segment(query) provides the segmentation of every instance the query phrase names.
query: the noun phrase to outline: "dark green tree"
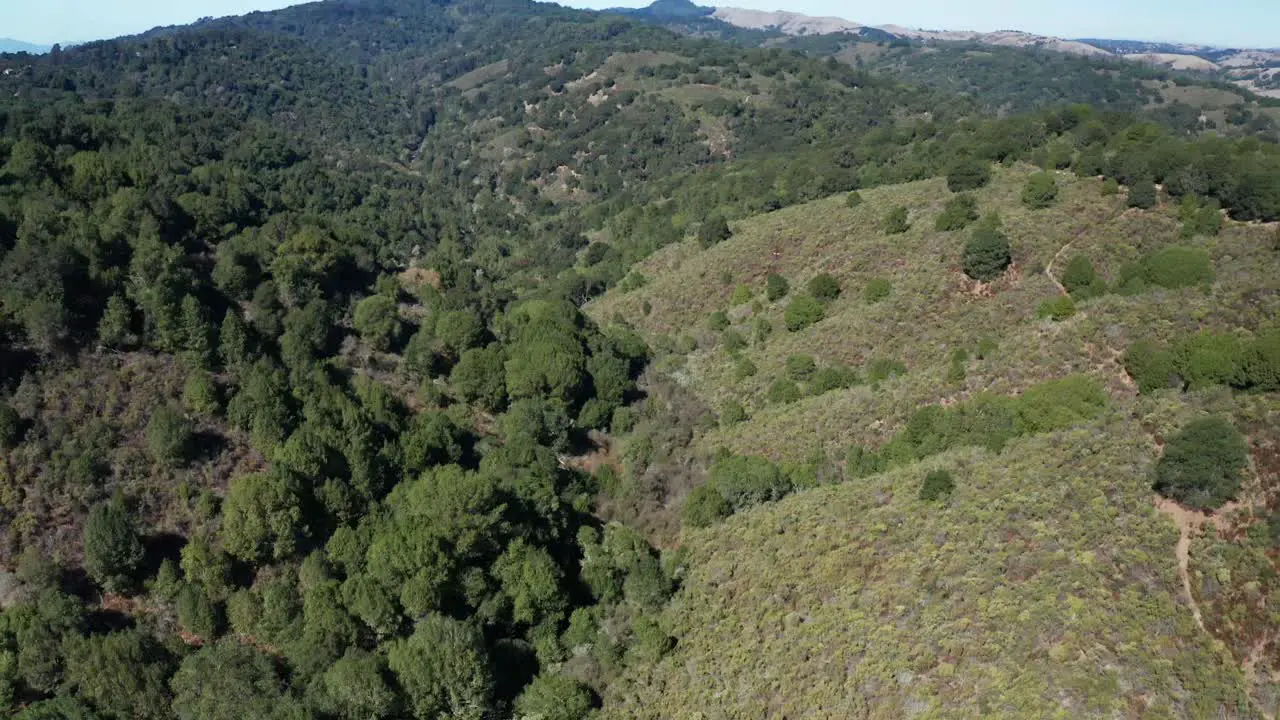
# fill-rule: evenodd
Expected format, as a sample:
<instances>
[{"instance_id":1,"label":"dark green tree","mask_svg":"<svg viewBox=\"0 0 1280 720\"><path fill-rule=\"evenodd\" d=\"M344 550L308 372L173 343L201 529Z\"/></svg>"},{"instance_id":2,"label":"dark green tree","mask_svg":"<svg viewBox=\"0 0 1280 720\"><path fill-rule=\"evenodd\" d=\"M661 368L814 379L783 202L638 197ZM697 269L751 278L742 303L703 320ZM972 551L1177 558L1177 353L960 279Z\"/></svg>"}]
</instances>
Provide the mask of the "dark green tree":
<instances>
[{"instance_id":1,"label":"dark green tree","mask_svg":"<svg viewBox=\"0 0 1280 720\"><path fill-rule=\"evenodd\" d=\"M489 713L492 680L482 638L479 633L461 622L436 614L430 614L419 620L411 636L391 644L388 654L388 662L410 702L413 716L419 720L433 720L444 717L460 720L482 720Z\"/></svg>"},{"instance_id":2,"label":"dark green tree","mask_svg":"<svg viewBox=\"0 0 1280 720\"><path fill-rule=\"evenodd\" d=\"M363 720L392 717L398 708L398 698L385 675L385 661L377 655L354 648L346 651L345 655L326 669L321 680L321 707L325 712L349 720Z\"/></svg>"},{"instance_id":3,"label":"dark green tree","mask_svg":"<svg viewBox=\"0 0 1280 720\"><path fill-rule=\"evenodd\" d=\"M729 503L719 491L708 485L702 485L693 489L686 498L682 512L683 522L692 527L699 528L708 527L733 513Z\"/></svg>"},{"instance_id":4,"label":"dark green tree","mask_svg":"<svg viewBox=\"0 0 1280 720\"><path fill-rule=\"evenodd\" d=\"M929 503L950 495L953 491L955 486L951 474L945 470L936 470L928 473L925 477L919 492L919 499Z\"/></svg>"},{"instance_id":5,"label":"dark green tree","mask_svg":"<svg viewBox=\"0 0 1280 720\"><path fill-rule=\"evenodd\" d=\"M375 350L386 351L395 343L401 331L396 302L386 295L376 294L363 299L356 305L353 318L353 325L364 341Z\"/></svg>"},{"instance_id":6,"label":"dark green tree","mask_svg":"<svg viewBox=\"0 0 1280 720\"><path fill-rule=\"evenodd\" d=\"M1047 172L1040 172L1032 175L1025 186L1021 196L1022 203L1032 209L1043 209L1053 205L1058 195L1058 187L1052 174Z\"/></svg>"},{"instance_id":7,"label":"dark green tree","mask_svg":"<svg viewBox=\"0 0 1280 720\"><path fill-rule=\"evenodd\" d=\"M505 378L505 352L500 344L494 343L484 348L472 348L463 352L449 377L451 387L464 401L477 404L490 411L499 411L505 405L507 396Z\"/></svg>"},{"instance_id":8,"label":"dark green tree","mask_svg":"<svg viewBox=\"0 0 1280 720\"><path fill-rule=\"evenodd\" d=\"M1106 292L1106 282L1098 273L1087 256L1077 253L1068 263L1062 277L1061 282L1073 299L1084 300L1099 296Z\"/></svg>"},{"instance_id":9,"label":"dark green tree","mask_svg":"<svg viewBox=\"0 0 1280 720\"><path fill-rule=\"evenodd\" d=\"M589 689L575 680L560 674L551 674L545 673L536 677L525 689L516 701L515 707L519 717L538 718L542 720L583 720L591 711L595 704L593 696Z\"/></svg>"},{"instance_id":10,"label":"dark green tree","mask_svg":"<svg viewBox=\"0 0 1280 720\"><path fill-rule=\"evenodd\" d=\"M809 294L822 301L827 301L836 299L842 291L838 282L831 274L822 273L811 278L807 285Z\"/></svg>"},{"instance_id":11,"label":"dark green tree","mask_svg":"<svg viewBox=\"0 0 1280 720\"><path fill-rule=\"evenodd\" d=\"M132 516L121 495L116 495L110 500L96 505L91 511L86 521L84 533L84 556L85 568L93 580L109 592L119 592L132 588L136 581L136 575L144 557L144 549Z\"/></svg>"},{"instance_id":12,"label":"dark green tree","mask_svg":"<svg viewBox=\"0 0 1280 720\"><path fill-rule=\"evenodd\" d=\"M173 694L172 713L179 720L244 720L249 717L264 720L302 720L309 715L298 700L288 694L286 683L281 678L272 657L238 641L227 640L206 646L184 659L171 681Z\"/></svg>"},{"instance_id":13,"label":"dark green tree","mask_svg":"<svg viewBox=\"0 0 1280 720\"><path fill-rule=\"evenodd\" d=\"M98 327L98 340L101 345L114 348L123 348L132 344L136 339L133 330L133 322L132 311L127 300L122 295L117 293L108 298L104 311Z\"/></svg>"},{"instance_id":14,"label":"dark green tree","mask_svg":"<svg viewBox=\"0 0 1280 720\"><path fill-rule=\"evenodd\" d=\"M1011 248L1007 239L999 230L984 226L976 229L964 249L963 264L964 272L971 278L984 282L989 282L999 277L1012 262Z\"/></svg>"},{"instance_id":15,"label":"dark green tree","mask_svg":"<svg viewBox=\"0 0 1280 720\"><path fill-rule=\"evenodd\" d=\"M697 238L704 248L712 246L730 238L733 234L723 216L715 215L704 221L699 228Z\"/></svg>"},{"instance_id":16,"label":"dark green tree","mask_svg":"<svg viewBox=\"0 0 1280 720\"><path fill-rule=\"evenodd\" d=\"M147 424L146 437L148 451L154 460L164 465L177 466L186 462L193 447L193 434L191 425L179 408L166 404L157 408Z\"/></svg>"},{"instance_id":17,"label":"dark green tree","mask_svg":"<svg viewBox=\"0 0 1280 720\"><path fill-rule=\"evenodd\" d=\"M1195 509L1209 511L1215 510L1235 497L1239 491L1248 461L1248 448L1243 436L1227 419L1217 416L1209 416L1192 421L1178 434L1169 439L1155 469L1154 489L1162 495Z\"/></svg>"},{"instance_id":18,"label":"dark green tree","mask_svg":"<svg viewBox=\"0 0 1280 720\"><path fill-rule=\"evenodd\" d=\"M962 159L954 163L947 171L946 176L948 188L951 192L961 192L975 190L984 186L990 181L991 173L990 162L973 157Z\"/></svg>"},{"instance_id":19,"label":"dark green tree","mask_svg":"<svg viewBox=\"0 0 1280 720\"><path fill-rule=\"evenodd\" d=\"M1135 180L1129 187L1128 197L1127 201L1130 208L1149 209L1154 207L1157 203L1157 194L1155 186L1151 180Z\"/></svg>"}]
</instances>

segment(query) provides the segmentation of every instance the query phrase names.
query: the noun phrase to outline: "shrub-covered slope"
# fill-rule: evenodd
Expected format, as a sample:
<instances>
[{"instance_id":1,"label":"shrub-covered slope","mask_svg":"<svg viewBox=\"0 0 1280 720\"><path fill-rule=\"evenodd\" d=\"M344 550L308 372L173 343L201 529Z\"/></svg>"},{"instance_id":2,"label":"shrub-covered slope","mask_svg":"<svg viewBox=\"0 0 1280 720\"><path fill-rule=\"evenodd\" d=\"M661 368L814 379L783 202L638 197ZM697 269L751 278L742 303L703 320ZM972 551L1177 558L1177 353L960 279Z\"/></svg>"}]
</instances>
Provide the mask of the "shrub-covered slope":
<instances>
[{"instance_id":1,"label":"shrub-covered slope","mask_svg":"<svg viewBox=\"0 0 1280 720\"><path fill-rule=\"evenodd\" d=\"M683 585L664 612L663 627L680 641L669 655L609 689L606 717L1268 717L1278 709L1274 588L1280 482L1275 460L1280 407L1273 375L1279 367L1276 226L1223 221L1211 206L1190 202L1135 209L1135 193L1094 178L1017 167L996 169L988 185L956 197L943 178L837 196L732 223L725 240L669 246L635 267L636 277L587 306L591 315L632 322L660 354L654 366L719 417L692 432L685 461L709 466L708 482L665 487L668 509L685 520L678 542ZM660 434L642 424L621 452L641 488L651 463L667 461ZM990 233L1008 242L1008 264L987 283L968 276L972 240ZM1196 487L1211 515L1158 498L1159 477ZM739 458L766 457L780 463L773 471ZM905 224L889 217L905 207Z\"/></svg>"},{"instance_id":2,"label":"shrub-covered slope","mask_svg":"<svg viewBox=\"0 0 1280 720\"><path fill-rule=\"evenodd\" d=\"M1241 667L1197 626L1181 593L1174 554L1179 532L1151 503L1148 476L1157 451L1138 411L1110 413L1100 420L1052 435L1014 442L1000 456L976 449L954 451L918 465L842 485L811 490L684 536L687 573L663 620L681 640L671 655L610 697L605 717L665 718L828 717L867 718L1254 717ZM942 504L918 500L917 493L927 470L948 468L957 487Z\"/></svg>"}]
</instances>

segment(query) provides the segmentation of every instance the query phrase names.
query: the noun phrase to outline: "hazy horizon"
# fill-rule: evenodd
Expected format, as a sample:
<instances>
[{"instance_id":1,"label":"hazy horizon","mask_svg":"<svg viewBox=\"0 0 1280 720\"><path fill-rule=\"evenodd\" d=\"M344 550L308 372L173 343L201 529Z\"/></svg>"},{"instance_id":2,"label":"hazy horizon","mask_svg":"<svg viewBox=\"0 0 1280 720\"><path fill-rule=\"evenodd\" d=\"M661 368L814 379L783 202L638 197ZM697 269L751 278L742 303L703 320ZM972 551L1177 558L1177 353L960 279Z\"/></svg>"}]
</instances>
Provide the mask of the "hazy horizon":
<instances>
[{"instance_id":1,"label":"hazy horizon","mask_svg":"<svg viewBox=\"0 0 1280 720\"><path fill-rule=\"evenodd\" d=\"M1079 0L1066 6L1032 6L1012 0L976 0L962 4L940 0L904 0L888 5L877 3L838 3L833 0L807 0L786 10L814 16L833 16L868 25L893 25L934 30L982 31L1015 30L1067 38L1092 38L1197 44L1225 47L1280 48L1280 2L1270 5L1252 0L1223 0L1211 5L1183 0ZM140 33L156 27L188 24L203 17L237 15L301 4L293 0L187 0L181 4L162 0L120 0L111 4L95 0L47 0L41 3L23 3L0 9L0 24L7 39L37 45L78 43ZM570 0L564 4L575 8L644 7L652 0ZM711 5L770 11L779 10L777 0L729 0Z\"/></svg>"}]
</instances>

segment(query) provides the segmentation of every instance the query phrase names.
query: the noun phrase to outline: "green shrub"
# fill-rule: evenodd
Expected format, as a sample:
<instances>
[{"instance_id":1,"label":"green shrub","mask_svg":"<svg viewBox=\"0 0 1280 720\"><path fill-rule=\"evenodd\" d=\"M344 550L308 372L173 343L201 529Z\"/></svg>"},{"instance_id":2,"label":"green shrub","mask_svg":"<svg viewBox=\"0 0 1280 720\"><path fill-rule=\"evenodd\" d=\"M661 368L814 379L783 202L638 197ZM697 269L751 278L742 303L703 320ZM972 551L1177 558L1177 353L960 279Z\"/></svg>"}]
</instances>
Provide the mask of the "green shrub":
<instances>
[{"instance_id":1,"label":"green shrub","mask_svg":"<svg viewBox=\"0 0 1280 720\"><path fill-rule=\"evenodd\" d=\"M353 315L353 326L367 344L375 350L386 351L395 343L401 332L402 327L398 314L397 302L387 295L377 294L365 298L356 305Z\"/></svg>"},{"instance_id":2,"label":"green shrub","mask_svg":"<svg viewBox=\"0 0 1280 720\"><path fill-rule=\"evenodd\" d=\"M614 409L609 425L610 431L616 435L624 434L630 432L635 426L639 418L639 414L635 408L628 406L621 406Z\"/></svg>"},{"instance_id":3,"label":"green shrub","mask_svg":"<svg viewBox=\"0 0 1280 720\"><path fill-rule=\"evenodd\" d=\"M848 452L846 459L846 471L851 479L867 477L882 472L885 468L886 463L881 455L860 446L853 446Z\"/></svg>"},{"instance_id":4,"label":"green shrub","mask_svg":"<svg viewBox=\"0 0 1280 720\"><path fill-rule=\"evenodd\" d=\"M165 404L160 406L152 415L146 429L146 440L148 450L154 460L167 465L179 465L185 462L192 449L193 434L190 424L178 408Z\"/></svg>"},{"instance_id":5,"label":"green shrub","mask_svg":"<svg viewBox=\"0 0 1280 720\"><path fill-rule=\"evenodd\" d=\"M953 192L959 192L975 190L984 186L990 181L992 174L989 162L976 158L966 158L953 163L948 170L946 174L948 189Z\"/></svg>"},{"instance_id":6,"label":"green shrub","mask_svg":"<svg viewBox=\"0 0 1280 720\"><path fill-rule=\"evenodd\" d=\"M868 365L868 378L873 382L883 381L898 376L905 375L907 371L906 365L897 360L886 358L878 358L872 360Z\"/></svg>"},{"instance_id":7,"label":"green shrub","mask_svg":"<svg viewBox=\"0 0 1280 720\"><path fill-rule=\"evenodd\" d=\"M1212 281L1213 275L1210 257L1204 249L1179 246L1169 246L1161 249L1145 258L1142 265L1144 279L1147 283L1170 289L1181 288Z\"/></svg>"},{"instance_id":8,"label":"green shrub","mask_svg":"<svg viewBox=\"0 0 1280 720\"><path fill-rule=\"evenodd\" d=\"M1107 178L1102 184L1100 194L1105 197L1117 195L1121 187L1115 178Z\"/></svg>"},{"instance_id":9,"label":"green shrub","mask_svg":"<svg viewBox=\"0 0 1280 720\"><path fill-rule=\"evenodd\" d=\"M892 286L891 282L883 278L874 278L869 281L864 289L864 298L867 304L875 304L887 298L892 293Z\"/></svg>"},{"instance_id":10,"label":"green shrub","mask_svg":"<svg viewBox=\"0 0 1280 720\"><path fill-rule=\"evenodd\" d=\"M1037 434L1066 429L1081 421L1095 418L1107 407L1107 393L1095 379L1082 375L1073 375L1060 379L1043 382L1028 389L1017 399L1016 406L1018 429L1021 434Z\"/></svg>"},{"instance_id":11,"label":"green shrub","mask_svg":"<svg viewBox=\"0 0 1280 720\"><path fill-rule=\"evenodd\" d=\"M788 379L783 378L775 381L770 387L767 393L767 401L771 404L788 404L797 401L802 397L799 389L795 382Z\"/></svg>"},{"instance_id":12,"label":"green shrub","mask_svg":"<svg viewBox=\"0 0 1280 720\"><path fill-rule=\"evenodd\" d=\"M1100 296L1106 292L1106 282L1098 273L1087 256L1077 253L1068 263L1061 280L1062 284L1075 300L1084 300Z\"/></svg>"},{"instance_id":13,"label":"green shrub","mask_svg":"<svg viewBox=\"0 0 1280 720\"><path fill-rule=\"evenodd\" d=\"M983 337L978 342L975 353L976 359L983 360L993 357L999 348L997 341L990 337Z\"/></svg>"},{"instance_id":14,"label":"green shrub","mask_svg":"<svg viewBox=\"0 0 1280 720\"><path fill-rule=\"evenodd\" d=\"M714 463L710 471L708 485L718 491L735 512L766 502L776 501L790 493L793 488L791 481L775 464L763 458L747 456L729 456L720 459Z\"/></svg>"},{"instance_id":15,"label":"green shrub","mask_svg":"<svg viewBox=\"0 0 1280 720\"><path fill-rule=\"evenodd\" d=\"M1147 340L1143 340L1134 343L1127 349L1123 361L1126 370L1138 386L1140 394L1176 386L1181 382L1177 377L1177 371L1172 353L1157 343Z\"/></svg>"},{"instance_id":16,"label":"green shrub","mask_svg":"<svg viewBox=\"0 0 1280 720\"><path fill-rule=\"evenodd\" d=\"M984 282L989 282L999 277L1012 262L1010 243L1001 231L983 225L974 231L964 250L963 265L964 272L971 278Z\"/></svg>"},{"instance_id":17,"label":"green shrub","mask_svg":"<svg viewBox=\"0 0 1280 720\"><path fill-rule=\"evenodd\" d=\"M733 283L734 277L731 271L727 269L721 271L719 277L722 284L727 286Z\"/></svg>"},{"instance_id":18,"label":"green shrub","mask_svg":"<svg viewBox=\"0 0 1280 720\"><path fill-rule=\"evenodd\" d=\"M711 330L715 332L721 332L729 328L730 322L726 312L722 310L711 313L708 318L708 325Z\"/></svg>"},{"instance_id":19,"label":"green shrub","mask_svg":"<svg viewBox=\"0 0 1280 720\"><path fill-rule=\"evenodd\" d=\"M647 284L647 277L640 273L633 270L627 274L619 284L620 291L624 293L628 293L643 287ZM647 316L648 311L644 312Z\"/></svg>"},{"instance_id":20,"label":"green shrub","mask_svg":"<svg viewBox=\"0 0 1280 720\"><path fill-rule=\"evenodd\" d=\"M951 474L945 470L935 470L926 475L920 488L918 496L921 501L932 502L950 495L953 491L955 486Z\"/></svg>"},{"instance_id":21,"label":"green shrub","mask_svg":"<svg viewBox=\"0 0 1280 720\"><path fill-rule=\"evenodd\" d=\"M1214 237L1218 235L1222 228L1222 218L1219 203L1215 200L1208 200L1202 204L1194 195L1185 195L1180 205L1181 237L1188 239L1198 236Z\"/></svg>"},{"instance_id":22,"label":"green shrub","mask_svg":"<svg viewBox=\"0 0 1280 720\"><path fill-rule=\"evenodd\" d=\"M727 352L734 353L747 347L747 341L737 330L729 329L722 332L721 340L724 347Z\"/></svg>"},{"instance_id":23,"label":"green shrub","mask_svg":"<svg viewBox=\"0 0 1280 720\"><path fill-rule=\"evenodd\" d=\"M1263 333L1246 351L1243 364L1243 375L1249 388L1264 392L1280 392L1280 329Z\"/></svg>"},{"instance_id":24,"label":"green shrub","mask_svg":"<svg viewBox=\"0 0 1280 720\"><path fill-rule=\"evenodd\" d=\"M766 279L766 296L770 302L775 302L788 294L790 289L789 282L781 275L774 273L770 273Z\"/></svg>"},{"instance_id":25,"label":"green shrub","mask_svg":"<svg viewBox=\"0 0 1280 720\"><path fill-rule=\"evenodd\" d=\"M744 357L737 362L734 369L734 374L735 380L740 381L753 376L757 373L757 367L750 359Z\"/></svg>"},{"instance_id":26,"label":"green shrub","mask_svg":"<svg viewBox=\"0 0 1280 720\"><path fill-rule=\"evenodd\" d=\"M536 677L524 690L516 700L515 706L517 717L544 720L581 720L589 715L593 706L592 692L586 687L565 675L544 673Z\"/></svg>"},{"instance_id":27,"label":"green shrub","mask_svg":"<svg viewBox=\"0 0 1280 720\"><path fill-rule=\"evenodd\" d=\"M849 192L846 196L845 204L849 208L855 208L863 203L863 199L860 193L857 190Z\"/></svg>"},{"instance_id":28,"label":"green shrub","mask_svg":"<svg viewBox=\"0 0 1280 720\"><path fill-rule=\"evenodd\" d=\"M720 414L720 422L722 426L727 427L745 421L748 417L745 409L742 404L736 401L729 401L723 407Z\"/></svg>"},{"instance_id":29,"label":"green shrub","mask_svg":"<svg viewBox=\"0 0 1280 720\"><path fill-rule=\"evenodd\" d=\"M702 223L699 228L697 238L704 248L710 247L730 238L732 233L726 221L723 217L717 215L709 218Z\"/></svg>"},{"instance_id":30,"label":"green shrub","mask_svg":"<svg viewBox=\"0 0 1280 720\"><path fill-rule=\"evenodd\" d=\"M788 330L794 332L802 330L822 320L824 316L824 310L822 304L811 296L806 294L795 297L788 306L784 315L784 321Z\"/></svg>"},{"instance_id":31,"label":"green shrub","mask_svg":"<svg viewBox=\"0 0 1280 720\"><path fill-rule=\"evenodd\" d=\"M183 390L183 405L192 412L202 415L210 416L218 414L221 410L221 403L217 386L212 376L208 371L197 369L189 374Z\"/></svg>"},{"instance_id":32,"label":"green shrub","mask_svg":"<svg viewBox=\"0 0 1280 720\"><path fill-rule=\"evenodd\" d=\"M941 232L954 231L963 229L979 218L976 199L971 195L964 193L956 195L949 199L944 208L935 221L935 229Z\"/></svg>"},{"instance_id":33,"label":"green shrub","mask_svg":"<svg viewBox=\"0 0 1280 720\"><path fill-rule=\"evenodd\" d=\"M883 232L887 235L892 235L905 233L910 228L908 208L902 206L898 206L890 210L883 219L882 226Z\"/></svg>"},{"instance_id":34,"label":"green shrub","mask_svg":"<svg viewBox=\"0 0 1280 720\"><path fill-rule=\"evenodd\" d=\"M1052 174L1045 172L1039 172L1031 176L1023 190L1021 197L1023 204L1032 209L1042 209L1051 206L1057 198L1058 192L1058 187Z\"/></svg>"},{"instance_id":35,"label":"green shrub","mask_svg":"<svg viewBox=\"0 0 1280 720\"><path fill-rule=\"evenodd\" d=\"M1076 315L1076 306L1070 295L1062 295L1041 302L1037 309L1037 319L1044 319L1048 318L1058 322Z\"/></svg>"},{"instance_id":36,"label":"green shrub","mask_svg":"<svg viewBox=\"0 0 1280 720\"><path fill-rule=\"evenodd\" d=\"M1149 180L1134 180L1130 186L1127 200L1129 207L1143 209L1149 209L1154 207L1157 203L1157 192L1153 183Z\"/></svg>"},{"instance_id":37,"label":"green shrub","mask_svg":"<svg viewBox=\"0 0 1280 720\"><path fill-rule=\"evenodd\" d=\"M812 278L807 285L808 293L818 299L824 301L834 300L838 297L841 291L839 283L833 276L823 273Z\"/></svg>"},{"instance_id":38,"label":"green shrub","mask_svg":"<svg viewBox=\"0 0 1280 720\"><path fill-rule=\"evenodd\" d=\"M731 299L731 304L736 307L747 303L751 301L752 297L750 289L744 285L738 285L733 292Z\"/></svg>"},{"instance_id":39,"label":"green shrub","mask_svg":"<svg viewBox=\"0 0 1280 720\"><path fill-rule=\"evenodd\" d=\"M1146 291L1147 285L1144 266L1142 262L1131 262L1123 264L1120 269L1112 290L1120 295L1129 296L1134 296Z\"/></svg>"},{"instance_id":40,"label":"green shrub","mask_svg":"<svg viewBox=\"0 0 1280 720\"><path fill-rule=\"evenodd\" d=\"M1218 415L1194 420L1177 435L1167 441L1163 455L1156 466L1153 487L1160 494L1195 509L1204 510L1216 509L1235 497L1241 487L1242 473L1248 462L1248 449L1243 435L1227 420Z\"/></svg>"},{"instance_id":41,"label":"green shrub","mask_svg":"<svg viewBox=\"0 0 1280 720\"><path fill-rule=\"evenodd\" d=\"M733 512L729 502L715 489L705 484L693 489L686 498L682 511L682 519L685 524L697 528L705 528L727 517Z\"/></svg>"},{"instance_id":42,"label":"green shrub","mask_svg":"<svg viewBox=\"0 0 1280 720\"><path fill-rule=\"evenodd\" d=\"M1186 387L1193 390L1206 388L1218 385L1240 385L1244 377L1245 347L1238 338L1233 335L1203 331L1184 339L1176 344L1173 350L1173 358L1179 374Z\"/></svg>"},{"instance_id":43,"label":"green shrub","mask_svg":"<svg viewBox=\"0 0 1280 720\"><path fill-rule=\"evenodd\" d=\"M816 364L813 358L807 355L791 355L786 360L786 367L787 377L794 381L801 382L808 380L816 372Z\"/></svg>"},{"instance_id":44,"label":"green shrub","mask_svg":"<svg viewBox=\"0 0 1280 720\"><path fill-rule=\"evenodd\" d=\"M854 369L843 366L833 366L819 369L813 376L809 384L809 395L818 396L834 390L845 389L856 385L859 381L859 377Z\"/></svg>"},{"instance_id":45,"label":"green shrub","mask_svg":"<svg viewBox=\"0 0 1280 720\"><path fill-rule=\"evenodd\" d=\"M217 610L204 588L198 585L188 584L178 593L176 606L179 623L184 630L206 641L215 640L221 623Z\"/></svg>"}]
</instances>

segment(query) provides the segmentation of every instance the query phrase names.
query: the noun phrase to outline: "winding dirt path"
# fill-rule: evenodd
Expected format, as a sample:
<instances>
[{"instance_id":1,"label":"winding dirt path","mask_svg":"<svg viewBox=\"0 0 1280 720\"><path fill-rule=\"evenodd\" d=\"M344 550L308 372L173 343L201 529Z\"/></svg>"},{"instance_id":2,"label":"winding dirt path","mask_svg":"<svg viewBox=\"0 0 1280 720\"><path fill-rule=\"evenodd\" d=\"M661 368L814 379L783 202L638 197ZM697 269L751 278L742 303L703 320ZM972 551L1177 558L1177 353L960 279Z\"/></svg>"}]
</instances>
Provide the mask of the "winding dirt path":
<instances>
[{"instance_id":1,"label":"winding dirt path","mask_svg":"<svg viewBox=\"0 0 1280 720\"><path fill-rule=\"evenodd\" d=\"M1052 273L1053 267L1061 258L1061 256L1074 244L1074 239L1064 245L1055 255L1048 264L1044 271L1046 276L1058 289L1062 295L1067 295L1068 293L1065 287Z\"/></svg>"},{"instance_id":2,"label":"winding dirt path","mask_svg":"<svg viewBox=\"0 0 1280 720\"><path fill-rule=\"evenodd\" d=\"M1175 551L1178 568L1178 574L1184 594L1195 621L1201 630L1208 633L1204 624L1201 610L1192 592L1189 572L1191 540L1201 531L1203 526L1209 519L1205 513L1188 509L1171 500L1157 497L1156 506L1159 511L1173 519L1179 530L1180 536Z\"/></svg>"}]
</instances>

